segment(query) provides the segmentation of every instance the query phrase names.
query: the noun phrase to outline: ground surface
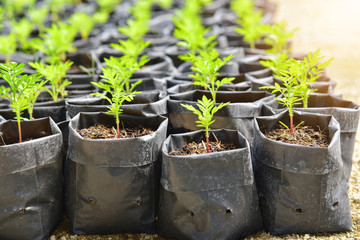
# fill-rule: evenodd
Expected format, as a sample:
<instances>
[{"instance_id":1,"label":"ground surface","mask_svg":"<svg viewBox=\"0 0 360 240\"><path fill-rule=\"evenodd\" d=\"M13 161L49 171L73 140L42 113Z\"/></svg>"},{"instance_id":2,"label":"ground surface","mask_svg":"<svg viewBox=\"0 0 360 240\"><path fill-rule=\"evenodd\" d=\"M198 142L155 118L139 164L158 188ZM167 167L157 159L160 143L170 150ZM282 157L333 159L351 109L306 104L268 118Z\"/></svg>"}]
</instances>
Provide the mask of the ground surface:
<instances>
[{"instance_id":1,"label":"ground surface","mask_svg":"<svg viewBox=\"0 0 360 240\"><path fill-rule=\"evenodd\" d=\"M360 0L355 0L271 0L278 4L278 8L276 20L287 20L290 29L299 27L299 31L295 35L293 43L293 50L297 53L305 53L321 48L321 52L328 57L335 57L327 72L329 76L335 79L338 83L336 88L336 92L343 93L344 98L360 103L360 83L360 45L359 41L360 37L360 28L358 24L360 23ZM251 236L247 239L334 239L360 239L360 162L360 138L358 130L354 159L352 176L350 180L350 189L349 193L351 203L354 226L352 232L341 233L337 234L311 235L307 234L303 235L286 235L279 237L272 236L264 232ZM59 239L63 240L70 239L105 239L119 240L126 239L160 239L156 236L142 235L94 236L74 236L70 235L65 225L63 229L60 230L49 239L54 240Z\"/></svg>"}]
</instances>

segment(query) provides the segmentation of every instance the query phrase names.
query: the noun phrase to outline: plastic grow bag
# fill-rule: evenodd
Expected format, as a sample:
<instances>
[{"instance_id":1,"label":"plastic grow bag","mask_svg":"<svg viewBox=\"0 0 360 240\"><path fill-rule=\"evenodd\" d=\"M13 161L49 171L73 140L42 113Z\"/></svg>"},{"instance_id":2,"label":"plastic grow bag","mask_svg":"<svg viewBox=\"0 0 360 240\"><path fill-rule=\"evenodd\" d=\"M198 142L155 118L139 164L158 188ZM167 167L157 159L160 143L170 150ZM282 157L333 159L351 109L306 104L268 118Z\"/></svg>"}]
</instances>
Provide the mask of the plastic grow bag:
<instances>
[{"instance_id":1,"label":"plastic grow bag","mask_svg":"<svg viewBox=\"0 0 360 240\"><path fill-rule=\"evenodd\" d=\"M162 150L162 173L160 191L159 215L158 219L159 235L169 238L182 240L187 239L239 239L247 235L263 229L255 183L250 158L250 148L248 142L238 131L230 130L213 130L217 138L223 142L231 142L240 148L234 150L205 154L186 156L174 156L167 154L175 148L180 148L191 140L198 141L204 140L204 131L172 135L164 142Z\"/></svg>"},{"instance_id":2,"label":"plastic grow bag","mask_svg":"<svg viewBox=\"0 0 360 240\"><path fill-rule=\"evenodd\" d=\"M231 103L218 111L214 116L215 121L211 126L212 129L229 129L238 130L251 142L253 131L253 118L256 116L260 116L263 104L272 100L273 99L273 95L267 92L226 92L222 91L217 93L217 102L229 102ZM187 92L169 96L168 105L169 127L170 133L178 133L188 131L198 130L200 129L196 126L197 116L185 108L180 105L182 104L187 104L195 106L197 108L196 104L198 99L202 99L203 94L208 98L212 98L208 91L198 90Z\"/></svg>"},{"instance_id":3,"label":"plastic grow bag","mask_svg":"<svg viewBox=\"0 0 360 240\"><path fill-rule=\"evenodd\" d=\"M148 233L155 233L156 206L158 199L158 189L160 174L160 158L161 144L166 139L167 119L159 116L151 117L143 117L120 114L120 121L126 126L149 127L153 129L154 133L142 137L123 139L111 139L85 140L74 130L101 124L115 125L115 120L113 116L103 113L80 113L71 120L69 126L69 134L68 165L66 181L66 211L71 224L72 231L76 234Z\"/></svg>"},{"instance_id":4,"label":"plastic grow bag","mask_svg":"<svg viewBox=\"0 0 360 240\"><path fill-rule=\"evenodd\" d=\"M9 239L13 240L34 239L34 240L47 239L51 234L63 217L63 193L62 160L61 152L62 144L62 136L60 130L50 118L45 118L31 121L23 121L21 124L23 139L33 138L41 136L45 134L51 135L20 143L0 146L0 188L1 195L0 202L0 239L5 240ZM17 142L18 136L17 122L13 120L0 122L0 130L5 141L13 139Z\"/></svg>"},{"instance_id":5,"label":"plastic grow bag","mask_svg":"<svg viewBox=\"0 0 360 240\"><path fill-rule=\"evenodd\" d=\"M343 161L345 173L345 178L350 179L352 164L356 135L358 127L359 119L359 106L353 102L349 101L327 94L322 94L314 93L310 95L308 102L308 108L294 108L295 110L307 112L318 113L330 115L334 116L340 125L340 133L341 155ZM284 111L284 108L280 109L282 106L272 104L272 107L264 105L263 114L266 115L272 115Z\"/></svg>"},{"instance_id":6,"label":"plastic grow bag","mask_svg":"<svg viewBox=\"0 0 360 240\"><path fill-rule=\"evenodd\" d=\"M140 93L135 96L133 101L128 104L122 104L121 108L124 114L136 115L141 116L150 116L163 115L167 114L167 98L160 99L158 91L148 91ZM96 97L91 97L87 98L80 98L67 100L66 103L68 114L71 118L81 112L104 112L108 111L110 105L107 100Z\"/></svg>"},{"instance_id":7,"label":"plastic grow bag","mask_svg":"<svg viewBox=\"0 0 360 240\"><path fill-rule=\"evenodd\" d=\"M331 140L330 145L325 148L304 146L279 142L266 138L263 133L272 129L281 121L287 124L289 123L287 111L273 116L256 118L254 123L255 127L252 149L252 159L262 215L265 229L272 234L310 233L347 231L352 229L352 222L347 191L348 187L341 158L340 141L340 127L338 122L331 116L319 114L294 112L294 123L304 121L304 125L309 125L328 133Z\"/></svg>"}]
</instances>

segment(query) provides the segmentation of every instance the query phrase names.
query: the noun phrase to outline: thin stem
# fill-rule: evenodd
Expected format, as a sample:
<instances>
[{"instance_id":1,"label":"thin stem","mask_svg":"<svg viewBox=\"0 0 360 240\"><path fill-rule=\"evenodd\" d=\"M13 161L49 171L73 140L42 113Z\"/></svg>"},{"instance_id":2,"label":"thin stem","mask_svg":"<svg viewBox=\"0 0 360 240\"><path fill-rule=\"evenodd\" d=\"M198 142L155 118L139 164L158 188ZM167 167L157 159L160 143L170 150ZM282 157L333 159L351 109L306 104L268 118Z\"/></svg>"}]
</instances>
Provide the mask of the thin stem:
<instances>
[{"instance_id":1,"label":"thin stem","mask_svg":"<svg viewBox=\"0 0 360 240\"><path fill-rule=\"evenodd\" d=\"M28 111L29 115L29 119L32 120L33 120L33 111L29 110ZM30 108L29 107L29 109L30 109Z\"/></svg>"},{"instance_id":2,"label":"thin stem","mask_svg":"<svg viewBox=\"0 0 360 240\"><path fill-rule=\"evenodd\" d=\"M209 135L208 131L209 131L208 127L206 127L206 143L207 153L210 153L209 142Z\"/></svg>"},{"instance_id":3,"label":"thin stem","mask_svg":"<svg viewBox=\"0 0 360 240\"><path fill-rule=\"evenodd\" d=\"M20 119L17 120L18 129L19 139L19 143L22 143L22 135L21 128Z\"/></svg>"},{"instance_id":4,"label":"thin stem","mask_svg":"<svg viewBox=\"0 0 360 240\"><path fill-rule=\"evenodd\" d=\"M293 116L290 116L290 134L293 135L294 133L293 118Z\"/></svg>"},{"instance_id":5,"label":"thin stem","mask_svg":"<svg viewBox=\"0 0 360 240\"><path fill-rule=\"evenodd\" d=\"M309 95L305 94L303 100L303 106L304 108L308 108L308 96Z\"/></svg>"},{"instance_id":6,"label":"thin stem","mask_svg":"<svg viewBox=\"0 0 360 240\"><path fill-rule=\"evenodd\" d=\"M119 123L119 119L118 115L116 115L116 119L117 131L117 136L115 137L120 138L120 130Z\"/></svg>"},{"instance_id":7,"label":"thin stem","mask_svg":"<svg viewBox=\"0 0 360 240\"><path fill-rule=\"evenodd\" d=\"M250 48L253 49L255 49L255 42L253 40L250 44Z\"/></svg>"}]
</instances>

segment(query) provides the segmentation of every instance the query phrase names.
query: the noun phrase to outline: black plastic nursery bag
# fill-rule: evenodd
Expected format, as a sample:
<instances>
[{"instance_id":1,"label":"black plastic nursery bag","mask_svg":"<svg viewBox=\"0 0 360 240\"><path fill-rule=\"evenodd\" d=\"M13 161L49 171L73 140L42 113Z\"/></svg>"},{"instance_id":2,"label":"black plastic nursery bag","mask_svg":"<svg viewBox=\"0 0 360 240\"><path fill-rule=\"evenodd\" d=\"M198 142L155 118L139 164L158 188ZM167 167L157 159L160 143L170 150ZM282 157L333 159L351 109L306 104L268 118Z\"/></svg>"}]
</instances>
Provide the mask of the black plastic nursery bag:
<instances>
[{"instance_id":1,"label":"black plastic nursery bag","mask_svg":"<svg viewBox=\"0 0 360 240\"><path fill-rule=\"evenodd\" d=\"M318 113L334 116L340 125L340 133L341 155L343 161L345 173L345 177L349 180L350 178L352 166L352 160L354 151L356 136L357 131L358 127L360 110L358 105L350 101L340 98L334 96L329 94L322 94L314 93L309 96L308 102L308 108L294 108L295 110L307 112ZM264 105L263 111L264 115L270 115L281 112L285 108L279 109L275 109L283 107L277 103L277 107L272 104L271 103L272 107Z\"/></svg>"},{"instance_id":2,"label":"black plastic nursery bag","mask_svg":"<svg viewBox=\"0 0 360 240\"><path fill-rule=\"evenodd\" d=\"M248 142L238 131L230 130L211 130L221 142L231 142L240 148L234 150L205 154L185 156L168 155L171 150L178 148L191 141L199 142L204 139L204 132L200 131L182 134L169 135L162 148L163 164L160 192L159 219L158 217L159 235L172 239L182 240L187 239L239 239L249 234L262 230L262 221L258 204L258 200L250 158L250 148Z\"/></svg>"},{"instance_id":3,"label":"black plastic nursery bag","mask_svg":"<svg viewBox=\"0 0 360 240\"><path fill-rule=\"evenodd\" d=\"M62 144L62 136L60 130L50 118L37 119L39 120L21 122L23 140L31 138L37 138L19 143L4 145L0 146L0 191L1 195L0 200L0 239L5 240L20 240L29 239L34 240L47 239L55 229L57 225L61 220L63 216L63 193L62 160L61 152ZM18 135L17 122L13 120L0 122L0 130L2 134L2 138L7 142L18 142Z\"/></svg>"},{"instance_id":4,"label":"black plastic nursery bag","mask_svg":"<svg viewBox=\"0 0 360 240\"><path fill-rule=\"evenodd\" d=\"M266 138L263 133L272 129L281 121L288 125L288 112L283 112L273 116L256 118L252 154L252 158L263 220L265 229L272 234L335 232L352 230L352 222L347 191L348 187L344 172L344 167L341 159L340 140L340 125L332 116L318 114L294 112L294 124L304 121L304 125L310 125L316 129L320 128L323 132L328 133L331 140L330 146L325 148L304 146L279 142Z\"/></svg>"},{"instance_id":5,"label":"black plastic nursery bag","mask_svg":"<svg viewBox=\"0 0 360 240\"><path fill-rule=\"evenodd\" d=\"M158 189L160 174L160 147L166 137L167 119L159 116L151 117L144 117L124 115L119 115L124 127L149 127L155 132L142 137L122 139L108 139L84 140L75 130L89 127L98 124L107 124L111 126L115 126L115 120L113 116L103 113L80 113L71 120L69 126L69 145L67 162L68 166L66 182L66 207L67 215L70 221L72 231L76 234L103 234L126 233L154 233L155 229L156 208L158 196Z\"/></svg>"}]
</instances>

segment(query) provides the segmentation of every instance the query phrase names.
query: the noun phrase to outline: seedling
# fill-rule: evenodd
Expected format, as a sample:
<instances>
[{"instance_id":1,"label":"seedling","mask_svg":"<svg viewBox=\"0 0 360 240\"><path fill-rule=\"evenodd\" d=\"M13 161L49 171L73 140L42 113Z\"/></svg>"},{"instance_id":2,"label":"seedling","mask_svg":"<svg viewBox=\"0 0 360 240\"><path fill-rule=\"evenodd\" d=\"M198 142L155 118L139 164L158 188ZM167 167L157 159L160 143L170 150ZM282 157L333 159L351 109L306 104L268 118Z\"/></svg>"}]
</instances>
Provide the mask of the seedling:
<instances>
[{"instance_id":1,"label":"seedling","mask_svg":"<svg viewBox=\"0 0 360 240\"><path fill-rule=\"evenodd\" d=\"M7 15L7 18L12 19L17 15L19 15L28 7L30 7L34 6L36 0L4 0L5 11Z\"/></svg>"},{"instance_id":2,"label":"seedling","mask_svg":"<svg viewBox=\"0 0 360 240\"><path fill-rule=\"evenodd\" d=\"M33 47L48 56L47 62L51 64L57 64L61 62L65 62L66 58L66 53L70 52L74 52L76 49L73 44L73 41L77 32L74 28L65 23L61 22L57 24L53 24L51 28L46 29L45 34L42 35L43 39L42 41L35 41Z\"/></svg>"},{"instance_id":3,"label":"seedling","mask_svg":"<svg viewBox=\"0 0 360 240\"><path fill-rule=\"evenodd\" d=\"M91 83L104 91L102 93L98 92L91 94L106 100L110 103L109 110L106 112L115 116L117 131L116 137L120 138L120 124L119 116L122 112L121 106L125 102L131 102L137 93L141 92L133 90L140 82L140 81L133 84L130 89L129 93L125 91L125 86L126 82L121 74L110 68L103 68L103 75L100 76L105 82L99 81L101 82L93 82Z\"/></svg>"},{"instance_id":4,"label":"seedling","mask_svg":"<svg viewBox=\"0 0 360 240\"><path fill-rule=\"evenodd\" d=\"M158 3L160 7L161 7L165 9L170 9L173 4L173 0L155 0L155 3Z\"/></svg>"},{"instance_id":5,"label":"seedling","mask_svg":"<svg viewBox=\"0 0 360 240\"><path fill-rule=\"evenodd\" d=\"M143 41L143 36L148 32L149 28L147 21L141 20L135 20L129 19L127 22L127 26L121 27L118 28L119 32L127 36L128 36L128 38L133 40L134 42Z\"/></svg>"},{"instance_id":6,"label":"seedling","mask_svg":"<svg viewBox=\"0 0 360 240\"><path fill-rule=\"evenodd\" d=\"M21 49L25 50L29 48L28 41L28 39L30 35L34 28L34 24L31 23L28 19L24 17L19 22L13 21L12 24L12 33L14 34Z\"/></svg>"},{"instance_id":7,"label":"seedling","mask_svg":"<svg viewBox=\"0 0 360 240\"><path fill-rule=\"evenodd\" d=\"M64 12L66 4L72 4L72 0L46 0L47 4L47 5L50 9L52 17L53 22L58 22L60 18L59 15L60 13Z\"/></svg>"},{"instance_id":8,"label":"seedling","mask_svg":"<svg viewBox=\"0 0 360 240\"><path fill-rule=\"evenodd\" d=\"M274 75L280 75L281 73L282 72L287 70L290 66L292 61L291 58L288 57L287 53L282 53L284 54L279 54L275 56L271 56L268 60L260 60L259 63L266 68L268 68L272 71Z\"/></svg>"},{"instance_id":9,"label":"seedling","mask_svg":"<svg viewBox=\"0 0 360 240\"><path fill-rule=\"evenodd\" d=\"M307 57L304 57L304 61L296 61L294 60L288 72L284 72L284 77L295 77L299 82L299 91L303 99L303 107L306 108L308 107L308 99L311 93L316 91L316 89L312 89L311 87L321 75L326 67L330 65L332 58L322 63L319 61L325 57L320 55L320 48L313 53L309 52Z\"/></svg>"},{"instance_id":10,"label":"seedling","mask_svg":"<svg viewBox=\"0 0 360 240\"><path fill-rule=\"evenodd\" d=\"M50 94L54 102L55 101L59 100L59 95L61 99L64 99L67 95L67 91L65 90L66 86L70 85L72 83L68 80L64 78L66 74L66 71L70 69L70 68L73 63L71 61L67 61L64 63L60 62L62 63L47 65L42 63L36 62L33 63L29 62L29 65L35 69L38 73L44 76L47 81L51 84L51 89L46 88L45 90Z\"/></svg>"},{"instance_id":11,"label":"seedling","mask_svg":"<svg viewBox=\"0 0 360 240\"><path fill-rule=\"evenodd\" d=\"M44 8L33 8L28 11L28 16L30 20L38 29L40 34L42 34L44 30L44 23L48 14L49 11L47 7L42 7Z\"/></svg>"},{"instance_id":12,"label":"seedling","mask_svg":"<svg viewBox=\"0 0 360 240\"><path fill-rule=\"evenodd\" d=\"M251 48L255 48L255 42L261 40L265 35L266 34L265 29L265 24L261 23L262 15L261 11L257 11L252 14L247 15L240 23L243 26L240 28L236 28L235 31L240 34L244 36L244 40L249 43Z\"/></svg>"},{"instance_id":13,"label":"seedling","mask_svg":"<svg viewBox=\"0 0 360 240\"><path fill-rule=\"evenodd\" d=\"M39 74L37 77L32 77L31 78L32 74L28 80L30 82L30 86L26 90L24 93L24 96L27 100L28 98L29 105L28 112L30 121L31 120L33 120L33 112L34 106L38 97L42 91L46 90L47 88L43 86L47 83L47 80L42 80L41 82L38 78Z\"/></svg>"},{"instance_id":14,"label":"seedling","mask_svg":"<svg viewBox=\"0 0 360 240\"><path fill-rule=\"evenodd\" d=\"M30 100L27 96L27 91L32 88L36 88L40 81L40 75L21 75L24 71L24 63L20 64L13 62L9 64L0 64L0 73L1 77L9 84L10 87L0 86L0 91L2 95L10 101L10 106L13 110L16 116L15 118L17 121L18 128L19 142L20 144L22 141L22 137L21 126L20 122L22 118L21 115L23 111L31 107Z\"/></svg>"},{"instance_id":15,"label":"seedling","mask_svg":"<svg viewBox=\"0 0 360 240\"><path fill-rule=\"evenodd\" d=\"M269 24L264 26L265 36L264 40L266 44L267 44L273 47L271 49L267 49L266 52L272 54L276 54L276 55L290 52L291 50L288 46L288 40L292 38L296 30L298 29L294 29L290 31L287 31L286 28L287 25L285 21L281 21L283 22L273 24L271 25Z\"/></svg>"},{"instance_id":16,"label":"seedling","mask_svg":"<svg viewBox=\"0 0 360 240\"><path fill-rule=\"evenodd\" d=\"M217 49L213 49L209 51L200 51L200 55L196 55L189 53L185 59L193 63L192 70L196 72L195 75L191 74L192 75L188 75L194 79L193 85L197 85L203 87L206 91L208 88L212 96L212 100L216 103L216 94L218 89L223 85L231 83L235 78L224 78L220 80L217 80L218 72L233 56L233 55L228 56L223 59L218 58L220 54L215 50Z\"/></svg>"},{"instance_id":17,"label":"seedling","mask_svg":"<svg viewBox=\"0 0 360 240\"><path fill-rule=\"evenodd\" d=\"M117 58L112 56L108 59L105 59L105 64L120 76L122 77L122 81L120 82L124 82L124 89L126 93L131 93L132 86L130 86L130 79L135 71L139 70L140 68L148 62L147 55L142 56L138 61L134 58L130 56L125 55L125 56ZM138 84L141 82L137 83Z\"/></svg>"},{"instance_id":18,"label":"seedling","mask_svg":"<svg viewBox=\"0 0 360 240\"><path fill-rule=\"evenodd\" d=\"M280 104L286 106L289 112L290 122L290 133L293 134L293 106L302 102L304 108L308 108L308 99L311 93L317 90L311 88L311 84L315 83L318 78L319 78L321 73L324 72L324 68L328 66L331 63L332 59L329 60L323 63L318 63L324 57L320 55L320 49L312 53L310 52L307 57L305 57L303 61L298 61L294 59L290 59L289 69L284 70L284 69L281 70L279 75L273 75L282 81L284 87L282 87L277 83L275 83L275 86L265 86L260 88L265 89L273 89L272 93L281 93L281 96L276 98Z\"/></svg>"},{"instance_id":19,"label":"seedling","mask_svg":"<svg viewBox=\"0 0 360 240\"><path fill-rule=\"evenodd\" d=\"M215 40L218 35L213 35L207 36L210 29L206 28L202 25L200 16L194 13L192 9L186 8L176 13L172 20L176 27L173 35L180 40L177 44L178 46L186 48L191 54L195 54L201 50L207 51L215 47L217 43ZM185 56L180 56L183 61Z\"/></svg>"},{"instance_id":20,"label":"seedling","mask_svg":"<svg viewBox=\"0 0 360 240\"><path fill-rule=\"evenodd\" d=\"M0 53L4 55L6 60L5 61L6 64L10 65L10 60L12 55L16 50L16 38L14 34L10 34L8 35L0 35Z\"/></svg>"},{"instance_id":21,"label":"seedling","mask_svg":"<svg viewBox=\"0 0 360 240\"><path fill-rule=\"evenodd\" d=\"M254 13L255 9L255 5L253 0L232 0L230 4L230 8L235 12L240 19L246 18L246 16L247 16Z\"/></svg>"},{"instance_id":22,"label":"seedling","mask_svg":"<svg viewBox=\"0 0 360 240\"><path fill-rule=\"evenodd\" d=\"M129 10L129 11L133 18L137 21L148 22L151 18L151 7L154 1L152 0L138 0Z\"/></svg>"},{"instance_id":23,"label":"seedling","mask_svg":"<svg viewBox=\"0 0 360 240\"><path fill-rule=\"evenodd\" d=\"M150 44L152 42L148 41L145 41L142 39L138 41L135 41L129 38L130 39L124 40L119 40L119 44L111 43L110 46L116 50L124 54L125 56L129 56L135 59L138 59L139 57Z\"/></svg>"},{"instance_id":24,"label":"seedling","mask_svg":"<svg viewBox=\"0 0 360 240\"><path fill-rule=\"evenodd\" d=\"M92 15L94 16L92 16L95 23L104 24L108 21L109 17L109 12L105 11L107 10L101 10L101 9L97 11Z\"/></svg>"},{"instance_id":25,"label":"seedling","mask_svg":"<svg viewBox=\"0 0 360 240\"><path fill-rule=\"evenodd\" d=\"M282 87L277 83L274 84L274 86L265 86L260 88L265 89L273 89L272 93L277 93L278 91L281 95L278 97L274 97L277 101L288 109L288 113L290 120L290 133L292 136L294 132L293 117L293 111L294 105L297 105L301 103L302 99L301 95L300 94L298 86L298 82L296 78L288 77L290 78L283 77L279 78L283 81L283 87Z\"/></svg>"},{"instance_id":26,"label":"seedling","mask_svg":"<svg viewBox=\"0 0 360 240\"><path fill-rule=\"evenodd\" d=\"M121 0L97 0L97 2L100 7L100 11L105 11L109 13L109 14L113 12L116 6L121 3Z\"/></svg>"},{"instance_id":27,"label":"seedling","mask_svg":"<svg viewBox=\"0 0 360 240\"><path fill-rule=\"evenodd\" d=\"M91 16L81 12L75 12L68 20L68 21L80 34L82 39L86 39L88 38L90 33L93 29L95 23L93 18Z\"/></svg>"},{"instance_id":28,"label":"seedling","mask_svg":"<svg viewBox=\"0 0 360 240\"><path fill-rule=\"evenodd\" d=\"M185 5L184 9L191 11L192 11L193 14L198 15L201 13L204 6L209 4L214 0L185 0Z\"/></svg>"},{"instance_id":29,"label":"seedling","mask_svg":"<svg viewBox=\"0 0 360 240\"><path fill-rule=\"evenodd\" d=\"M215 120L213 120L213 116L216 112L230 103L231 102L223 103L218 104L220 105L215 106L214 101L210 99L208 99L204 94L201 101L199 98L197 106L198 108L197 110L194 106L185 104L181 104L181 105L198 116L198 120L196 122L198 127L203 127L205 132L207 153L210 153L209 142L209 130L210 130L209 126L215 122Z\"/></svg>"}]
</instances>

